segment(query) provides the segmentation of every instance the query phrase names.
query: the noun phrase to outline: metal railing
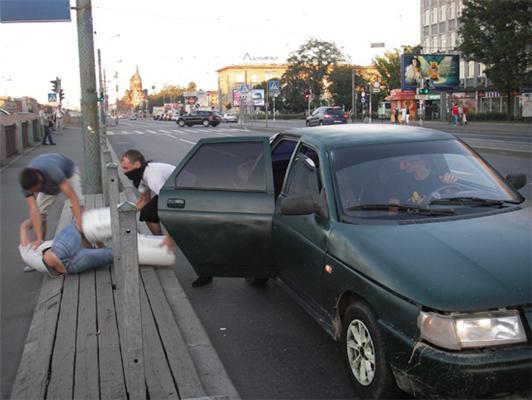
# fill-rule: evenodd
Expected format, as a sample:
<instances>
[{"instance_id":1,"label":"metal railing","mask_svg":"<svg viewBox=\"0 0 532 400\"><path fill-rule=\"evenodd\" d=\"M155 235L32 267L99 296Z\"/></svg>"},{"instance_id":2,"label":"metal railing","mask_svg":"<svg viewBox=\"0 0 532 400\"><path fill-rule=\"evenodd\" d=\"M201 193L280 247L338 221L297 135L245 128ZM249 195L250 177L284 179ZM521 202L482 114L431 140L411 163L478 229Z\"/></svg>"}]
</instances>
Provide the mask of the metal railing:
<instances>
[{"instance_id":1,"label":"metal railing","mask_svg":"<svg viewBox=\"0 0 532 400\"><path fill-rule=\"evenodd\" d=\"M23 153L24 149L36 145L41 142L42 134L42 128L38 118L33 119L18 121L11 119L5 124L0 121L0 166L3 166L7 164L9 158Z\"/></svg>"}]
</instances>

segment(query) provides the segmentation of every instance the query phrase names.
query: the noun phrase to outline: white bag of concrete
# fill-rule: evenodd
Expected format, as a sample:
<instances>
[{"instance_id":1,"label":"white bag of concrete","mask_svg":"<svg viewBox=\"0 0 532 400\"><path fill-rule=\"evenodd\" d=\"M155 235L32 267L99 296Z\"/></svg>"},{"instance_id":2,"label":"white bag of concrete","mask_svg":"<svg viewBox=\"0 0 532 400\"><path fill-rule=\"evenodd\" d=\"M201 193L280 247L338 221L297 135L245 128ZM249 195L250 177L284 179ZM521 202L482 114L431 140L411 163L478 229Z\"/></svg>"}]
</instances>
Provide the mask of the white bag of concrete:
<instances>
[{"instance_id":1,"label":"white bag of concrete","mask_svg":"<svg viewBox=\"0 0 532 400\"><path fill-rule=\"evenodd\" d=\"M172 266L175 262L175 254L165 246L163 244L164 236L144 235L139 233L138 238L138 256L140 265L165 266ZM82 224L82 229L85 236L91 243L104 242L112 237L110 208L101 208L88 210L83 213Z\"/></svg>"},{"instance_id":2,"label":"white bag of concrete","mask_svg":"<svg viewBox=\"0 0 532 400\"><path fill-rule=\"evenodd\" d=\"M82 229L85 236L91 243L102 242L111 238L112 237L110 207L105 208L93 209L82 212Z\"/></svg>"}]
</instances>

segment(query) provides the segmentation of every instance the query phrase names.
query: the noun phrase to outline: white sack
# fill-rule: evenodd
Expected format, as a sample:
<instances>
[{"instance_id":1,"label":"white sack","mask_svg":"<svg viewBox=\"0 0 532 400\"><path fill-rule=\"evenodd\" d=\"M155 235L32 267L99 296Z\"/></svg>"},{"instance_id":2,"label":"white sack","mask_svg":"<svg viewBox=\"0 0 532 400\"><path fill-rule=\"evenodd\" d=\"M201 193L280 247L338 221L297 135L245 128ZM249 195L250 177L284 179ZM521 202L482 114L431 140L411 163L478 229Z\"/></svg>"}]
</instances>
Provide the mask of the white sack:
<instances>
[{"instance_id":1,"label":"white sack","mask_svg":"<svg viewBox=\"0 0 532 400\"><path fill-rule=\"evenodd\" d=\"M110 208L108 206L107 208L91 209L83 212L82 217L82 229L85 236L91 243L102 242L111 238L112 237Z\"/></svg>"}]
</instances>

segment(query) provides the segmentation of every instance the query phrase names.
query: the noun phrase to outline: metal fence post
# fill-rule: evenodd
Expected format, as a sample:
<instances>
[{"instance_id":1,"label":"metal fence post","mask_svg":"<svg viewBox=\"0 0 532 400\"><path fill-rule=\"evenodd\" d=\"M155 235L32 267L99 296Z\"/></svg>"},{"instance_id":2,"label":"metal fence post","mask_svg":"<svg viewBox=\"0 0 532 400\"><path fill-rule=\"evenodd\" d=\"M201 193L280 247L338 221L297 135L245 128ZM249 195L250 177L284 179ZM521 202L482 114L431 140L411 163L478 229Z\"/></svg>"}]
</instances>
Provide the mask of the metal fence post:
<instances>
[{"instance_id":1,"label":"metal fence post","mask_svg":"<svg viewBox=\"0 0 532 400\"><path fill-rule=\"evenodd\" d=\"M108 163L106 166L106 174L108 181L106 185L108 189L109 203L111 218L112 242L113 254L113 266L112 270L113 282L116 285L117 289L121 289L120 285L122 284L122 266L121 262L119 221L118 210L117 208L120 201L119 186L118 165L115 163Z\"/></svg>"},{"instance_id":2,"label":"metal fence post","mask_svg":"<svg viewBox=\"0 0 532 400\"><path fill-rule=\"evenodd\" d=\"M22 129L22 122L17 122L15 123L16 129L16 142L15 140L16 146L16 150L17 154L21 154L23 151L23 139L22 134L23 136Z\"/></svg>"},{"instance_id":3,"label":"metal fence post","mask_svg":"<svg viewBox=\"0 0 532 400\"><path fill-rule=\"evenodd\" d=\"M136 213L137 209L133 203L126 201L118 206L120 237L121 264L123 275L123 289L118 293L122 300L123 325L125 333L125 360L126 382L130 400L141 399L145 398L145 380L143 356L143 342L140 300L140 281L138 259L138 247Z\"/></svg>"},{"instance_id":4,"label":"metal fence post","mask_svg":"<svg viewBox=\"0 0 532 400\"><path fill-rule=\"evenodd\" d=\"M6 134L5 127L4 125L0 125L0 166L4 166L7 161L7 151Z\"/></svg>"},{"instance_id":5,"label":"metal fence post","mask_svg":"<svg viewBox=\"0 0 532 400\"><path fill-rule=\"evenodd\" d=\"M107 166L109 162L110 164L112 160L111 158L111 154L109 150L105 149L102 153L102 187L103 193L104 205L108 207L110 205L109 198L109 189L107 171Z\"/></svg>"}]
</instances>

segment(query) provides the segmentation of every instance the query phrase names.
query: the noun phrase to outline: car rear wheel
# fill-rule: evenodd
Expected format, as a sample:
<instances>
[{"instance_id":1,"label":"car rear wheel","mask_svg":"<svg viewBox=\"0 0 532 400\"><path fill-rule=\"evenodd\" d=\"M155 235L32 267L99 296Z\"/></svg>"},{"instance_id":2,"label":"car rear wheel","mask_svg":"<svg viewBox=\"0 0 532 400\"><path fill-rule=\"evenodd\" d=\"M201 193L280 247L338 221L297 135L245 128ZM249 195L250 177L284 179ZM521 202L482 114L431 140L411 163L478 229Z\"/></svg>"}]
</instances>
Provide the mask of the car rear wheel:
<instances>
[{"instance_id":1,"label":"car rear wheel","mask_svg":"<svg viewBox=\"0 0 532 400\"><path fill-rule=\"evenodd\" d=\"M246 283L247 283L251 286L256 286L254 287L261 286L265 286L269 279L267 278L253 278L247 277L246 279L245 277Z\"/></svg>"},{"instance_id":2,"label":"car rear wheel","mask_svg":"<svg viewBox=\"0 0 532 400\"><path fill-rule=\"evenodd\" d=\"M388 362L385 345L375 316L370 307L365 302L355 302L348 307L344 316L342 341L347 369L356 392L363 398L396 398L401 395L395 383L394 377Z\"/></svg>"},{"instance_id":3,"label":"car rear wheel","mask_svg":"<svg viewBox=\"0 0 532 400\"><path fill-rule=\"evenodd\" d=\"M184 127L185 125L185 124L184 120L178 120L177 123L180 127Z\"/></svg>"},{"instance_id":4,"label":"car rear wheel","mask_svg":"<svg viewBox=\"0 0 532 400\"><path fill-rule=\"evenodd\" d=\"M202 125L205 127L208 127L210 124L210 122L206 119L202 121Z\"/></svg>"}]
</instances>

